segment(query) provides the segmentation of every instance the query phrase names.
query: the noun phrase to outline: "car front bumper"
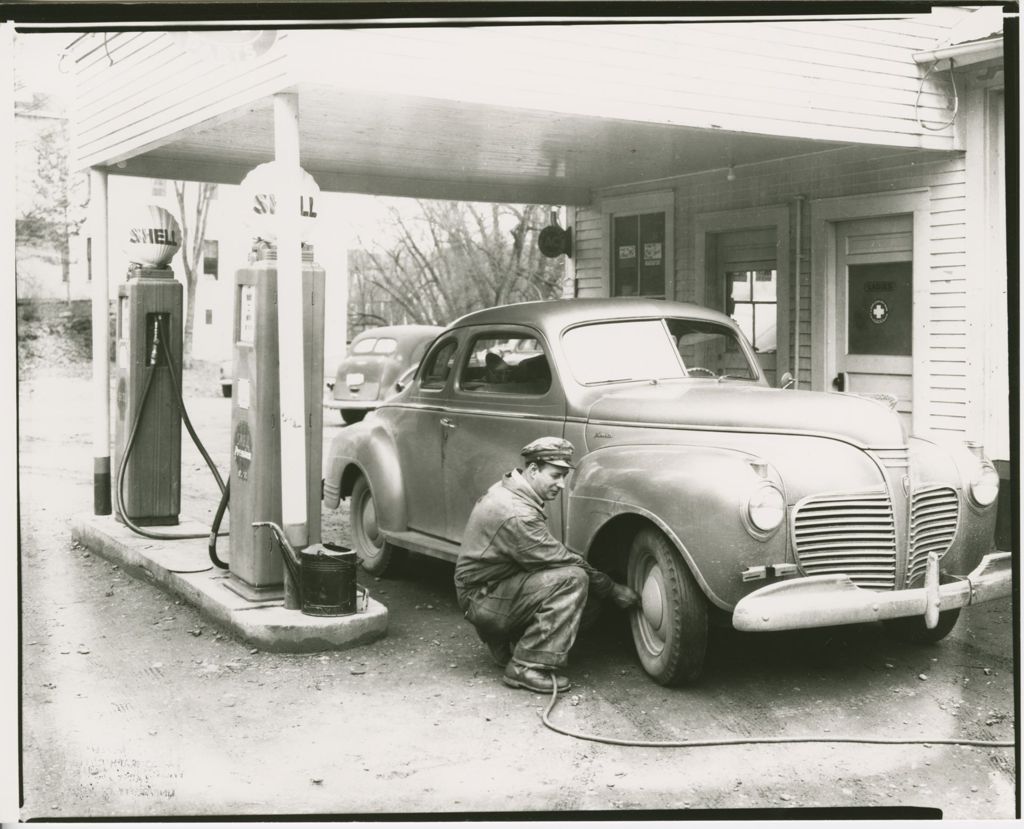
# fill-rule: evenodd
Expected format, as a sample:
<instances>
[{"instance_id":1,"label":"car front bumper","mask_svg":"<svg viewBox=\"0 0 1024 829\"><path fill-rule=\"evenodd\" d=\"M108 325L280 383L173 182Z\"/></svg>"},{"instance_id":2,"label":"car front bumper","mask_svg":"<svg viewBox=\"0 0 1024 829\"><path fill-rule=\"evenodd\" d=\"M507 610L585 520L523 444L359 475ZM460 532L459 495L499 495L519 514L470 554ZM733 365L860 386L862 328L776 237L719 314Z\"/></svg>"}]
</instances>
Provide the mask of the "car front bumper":
<instances>
[{"instance_id":1,"label":"car front bumper","mask_svg":"<svg viewBox=\"0 0 1024 829\"><path fill-rule=\"evenodd\" d=\"M923 587L887 592L877 592L858 587L845 575L817 575L783 581L760 588L739 601L733 611L732 624L738 630L756 632L786 630L868 622L903 617L924 616L927 628L935 627L940 612L1007 596L1012 593L1012 565L1010 552L994 552L985 556L970 574L955 581L940 584L938 560L934 553L930 554Z\"/></svg>"}]
</instances>

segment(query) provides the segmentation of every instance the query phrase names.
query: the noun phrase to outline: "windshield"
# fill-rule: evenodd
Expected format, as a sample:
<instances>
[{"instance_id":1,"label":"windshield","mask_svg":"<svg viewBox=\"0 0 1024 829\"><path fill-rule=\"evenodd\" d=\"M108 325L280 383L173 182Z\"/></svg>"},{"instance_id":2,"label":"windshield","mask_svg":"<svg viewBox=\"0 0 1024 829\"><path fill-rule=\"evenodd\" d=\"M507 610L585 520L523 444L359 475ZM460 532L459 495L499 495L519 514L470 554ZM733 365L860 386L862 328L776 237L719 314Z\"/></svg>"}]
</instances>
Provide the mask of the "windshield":
<instances>
[{"instance_id":1,"label":"windshield","mask_svg":"<svg viewBox=\"0 0 1024 829\"><path fill-rule=\"evenodd\" d=\"M748 360L735 332L730 328L715 322L669 318L653 320L612 321L579 326L565 333L563 340L565 354L575 379L583 385L606 383L684 378L729 379L756 381L758 373Z\"/></svg>"}]
</instances>

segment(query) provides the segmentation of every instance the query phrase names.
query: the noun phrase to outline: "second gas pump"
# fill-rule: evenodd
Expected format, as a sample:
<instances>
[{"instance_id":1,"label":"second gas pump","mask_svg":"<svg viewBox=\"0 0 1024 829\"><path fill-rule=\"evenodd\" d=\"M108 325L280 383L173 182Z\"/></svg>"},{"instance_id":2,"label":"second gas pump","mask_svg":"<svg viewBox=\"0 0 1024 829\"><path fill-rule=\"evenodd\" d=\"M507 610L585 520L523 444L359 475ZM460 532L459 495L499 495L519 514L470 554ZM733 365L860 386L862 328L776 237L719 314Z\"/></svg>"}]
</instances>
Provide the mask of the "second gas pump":
<instances>
[{"instance_id":1,"label":"second gas pump","mask_svg":"<svg viewBox=\"0 0 1024 829\"><path fill-rule=\"evenodd\" d=\"M230 520L230 570L226 585L239 595L253 601L284 599L285 607L296 607L294 560L281 546L279 535L269 527L294 523L296 510L304 503L304 538L295 546L321 548L322 387L325 310L325 271L314 263L311 241L320 191L312 176L298 168L288 169L276 161L256 166L241 182L245 223L254 242L248 265L235 272L233 291L233 386L231 415ZM289 232L295 259L278 263L277 233L283 227ZM277 202L284 181L293 181L285 201ZM293 397L301 384L303 405ZM282 406L282 387L292 390ZM291 521L282 521L283 513L292 511ZM295 458L301 444L305 458ZM300 462L306 473L295 476ZM304 439L294 440L300 426ZM299 266L299 239L301 243L301 272ZM293 382L301 374L302 384Z\"/></svg>"},{"instance_id":2,"label":"second gas pump","mask_svg":"<svg viewBox=\"0 0 1024 829\"><path fill-rule=\"evenodd\" d=\"M313 248L303 245L301 286L304 357L302 366L279 366L277 305L279 287L276 249L269 243L257 242L249 266L236 271L234 283L233 360L233 387L231 421L230 538L230 571L227 585L244 598L255 601L280 599L283 594L283 559L278 538L267 526L253 527L255 521L281 523L282 491L279 376L281 371L303 371L306 454L306 489L308 545L321 541L322 405L325 271L313 262Z\"/></svg>"}]
</instances>

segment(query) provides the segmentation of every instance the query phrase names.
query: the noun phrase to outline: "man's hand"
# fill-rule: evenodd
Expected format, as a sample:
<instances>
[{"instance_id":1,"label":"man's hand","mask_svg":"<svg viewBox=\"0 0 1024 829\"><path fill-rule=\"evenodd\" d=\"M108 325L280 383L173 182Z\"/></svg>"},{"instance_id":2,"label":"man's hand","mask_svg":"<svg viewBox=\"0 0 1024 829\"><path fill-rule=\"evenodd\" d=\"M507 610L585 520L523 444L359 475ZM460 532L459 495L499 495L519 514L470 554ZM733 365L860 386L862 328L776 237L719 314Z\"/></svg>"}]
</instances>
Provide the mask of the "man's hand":
<instances>
[{"instance_id":1,"label":"man's hand","mask_svg":"<svg viewBox=\"0 0 1024 829\"><path fill-rule=\"evenodd\" d=\"M640 597L633 589L626 585L619 584L615 584L610 594L611 601L618 607L622 609L628 609L637 606L640 601Z\"/></svg>"}]
</instances>

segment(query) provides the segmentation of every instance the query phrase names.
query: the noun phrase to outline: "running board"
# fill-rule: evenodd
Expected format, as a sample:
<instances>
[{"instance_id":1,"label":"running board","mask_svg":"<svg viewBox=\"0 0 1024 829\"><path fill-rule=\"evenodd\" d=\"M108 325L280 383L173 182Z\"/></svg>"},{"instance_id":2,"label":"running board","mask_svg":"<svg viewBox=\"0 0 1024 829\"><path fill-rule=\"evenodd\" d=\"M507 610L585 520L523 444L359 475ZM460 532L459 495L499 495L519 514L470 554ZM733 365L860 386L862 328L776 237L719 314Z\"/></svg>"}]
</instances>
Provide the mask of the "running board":
<instances>
[{"instance_id":1,"label":"running board","mask_svg":"<svg viewBox=\"0 0 1024 829\"><path fill-rule=\"evenodd\" d=\"M460 551L460 546L451 542L413 531L391 532L384 533L387 540L397 546L418 553L430 556L454 563L457 559Z\"/></svg>"}]
</instances>

